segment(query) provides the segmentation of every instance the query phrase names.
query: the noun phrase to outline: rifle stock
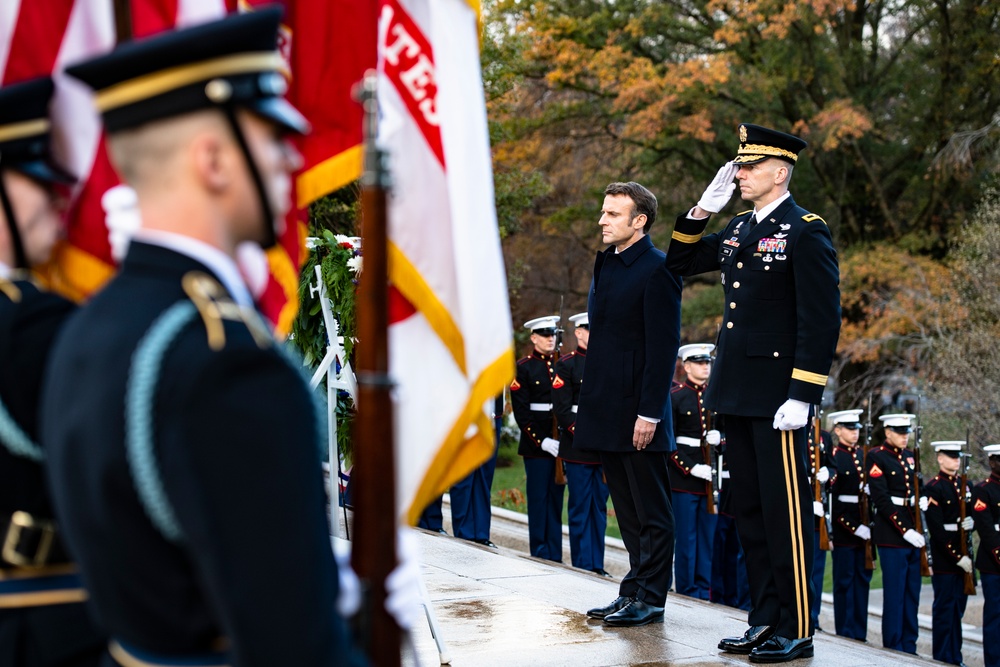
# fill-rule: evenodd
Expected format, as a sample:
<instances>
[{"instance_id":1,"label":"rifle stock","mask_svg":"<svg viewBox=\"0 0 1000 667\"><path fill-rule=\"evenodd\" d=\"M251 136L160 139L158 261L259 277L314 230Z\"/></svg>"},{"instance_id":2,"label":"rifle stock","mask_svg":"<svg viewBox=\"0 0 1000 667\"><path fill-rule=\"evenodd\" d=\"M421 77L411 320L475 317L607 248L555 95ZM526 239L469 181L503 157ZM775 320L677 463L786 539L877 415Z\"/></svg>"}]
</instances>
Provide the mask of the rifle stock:
<instances>
[{"instance_id":1,"label":"rifle stock","mask_svg":"<svg viewBox=\"0 0 1000 667\"><path fill-rule=\"evenodd\" d=\"M704 462L714 472L714 466L712 465L711 446L707 441L707 431L711 429L711 413L706 411L705 420L706 428L701 440L701 446ZM712 480L706 480L706 510L708 514L717 514L717 509L715 501L715 485L718 478L713 474Z\"/></svg>"},{"instance_id":2,"label":"rifle stock","mask_svg":"<svg viewBox=\"0 0 1000 667\"><path fill-rule=\"evenodd\" d=\"M813 422L813 447L815 464L813 474L814 501L822 503L822 485L818 479L818 473L822 465L822 454L820 420L818 405L815 411ZM820 549L826 551L831 550L830 537L825 515L819 520L819 541Z\"/></svg>"},{"instance_id":3,"label":"rifle stock","mask_svg":"<svg viewBox=\"0 0 1000 667\"><path fill-rule=\"evenodd\" d=\"M963 524L967 516L966 496L968 485L968 454L961 452L961 471L959 497L959 522L958 526L959 540L959 552L961 556L972 557L971 540L971 535L964 529ZM973 570L964 574L963 592L967 595L975 595L977 590ZM967 432L966 444L971 447L969 439L969 433Z\"/></svg>"},{"instance_id":4,"label":"rifle stock","mask_svg":"<svg viewBox=\"0 0 1000 667\"><path fill-rule=\"evenodd\" d=\"M861 523L871 529L871 520L869 508L869 498L865 490L867 483L867 458L870 448L872 425L871 419L872 397L870 392L867 408L868 412L865 427L865 439L862 445L862 462L858 495L859 499L859 511ZM872 539L867 539L864 546L865 569L870 571L874 570L874 557L872 543Z\"/></svg>"},{"instance_id":5,"label":"rifle stock","mask_svg":"<svg viewBox=\"0 0 1000 667\"><path fill-rule=\"evenodd\" d=\"M562 344L562 337L563 333L562 324L564 301L564 297L560 295L559 320L559 325L556 329L554 354L556 359L559 360ZM555 461L554 483L557 485L567 485L564 463L562 458L556 456ZM553 406L552 421L552 438L561 442L557 417Z\"/></svg>"},{"instance_id":6,"label":"rifle stock","mask_svg":"<svg viewBox=\"0 0 1000 667\"><path fill-rule=\"evenodd\" d=\"M914 525L917 533L924 535L922 516L922 512L920 508L921 462L920 449L922 434L922 427L919 422L920 416L920 408L919 410L920 398L918 394L918 402L917 421L914 450L914 457L915 461L914 470L915 474L914 481ZM931 575L931 571L927 553L927 549L926 545L920 549L920 566L921 576L925 577Z\"/></svg>"}]
</instances>

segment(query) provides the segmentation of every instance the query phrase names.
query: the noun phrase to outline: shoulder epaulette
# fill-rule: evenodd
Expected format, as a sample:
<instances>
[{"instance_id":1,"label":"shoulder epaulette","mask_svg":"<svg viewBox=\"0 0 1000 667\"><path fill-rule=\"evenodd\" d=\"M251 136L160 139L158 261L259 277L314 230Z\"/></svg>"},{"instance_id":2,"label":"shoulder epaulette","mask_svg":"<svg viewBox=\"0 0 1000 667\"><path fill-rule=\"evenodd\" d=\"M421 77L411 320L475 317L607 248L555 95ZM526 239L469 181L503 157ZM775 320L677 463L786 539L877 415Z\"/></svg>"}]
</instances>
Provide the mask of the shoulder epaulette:
<instances>
[{"instance_id":1,"label":"shoulder epaulette","mask_svg":"<svg viewBox=\"0 0 1000 667\"><path fill-rule=\"evenodd\" d=\"M516 364L520 365L530 360L532 357L529 355L518 360Z\"/></svg>"},{"instance_id":2,"label":"shoulder epaulette","mask_svg":"<svg viewBox=\"0 0 1000 667\"><path fill-rule=\"evenodd\" d=\"M182 279L183 289L196 307L205 325L209 347L216 351L223 349L225 344L224 320L241 322L246 326L258 347L263 348L268 347L273 341L269 331L256 312L251 308L240 306L233 301L219 282L207 274L199 271L192 271L184 275Z\"/></svg>"},{"instance_id":3,"label":"shoulder epaulette","mask_svg":"<svg viewBox=\"0 0 1000 667\"><path fill-rule=\"evenodd\" d=\"M748 210L737 213L735 217L738 217L744 215L749 214L753 212L753 208Z\"/></svg>"},{"instance_id":4,"label":"shoulder epaulette","mask_svg":"<svg viewBox=\"0 0 1000 667\"><path fill-rule=\"evenodd\" d=\"M564 361L570 359L576 355L576 351L572 351L564 355L559 358L559 361Z\"/></svg>"},{"instance_id":5,"label":"shoulder epaulette","mask_svg":"<svg viewBox=\"0 0 1000 667\"><path fill-rule=\"evenodd\" d=\"M825 220L820 216L812 213L808 213L804 215L803 214L802 219L806 222L811 222L817 220L821 221L825 225L827 224Z\"/></svg>"},{"instance_id":6,"label":"shoulder epaulette","mask_svg":"<svg viewBox=\"0 0 1000 667\"><path fill-rule=\"evenodd\" d=\"M4 278L0 278L0 293L4 294L12 303L19 303L21 299L21 290L12 282Z\"/></svg>"}]
</instances>

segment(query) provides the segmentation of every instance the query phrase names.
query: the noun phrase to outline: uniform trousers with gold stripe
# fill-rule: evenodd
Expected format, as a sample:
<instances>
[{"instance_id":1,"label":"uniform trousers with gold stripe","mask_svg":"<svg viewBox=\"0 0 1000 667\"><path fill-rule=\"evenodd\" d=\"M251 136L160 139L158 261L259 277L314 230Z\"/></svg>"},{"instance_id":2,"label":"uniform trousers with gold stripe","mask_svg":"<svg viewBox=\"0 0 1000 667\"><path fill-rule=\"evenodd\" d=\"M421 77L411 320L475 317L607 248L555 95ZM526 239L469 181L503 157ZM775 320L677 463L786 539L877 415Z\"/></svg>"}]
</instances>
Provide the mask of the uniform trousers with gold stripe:
<instances>
[{"instance_id":1,"label":"uniform trousers with gold stripe","mask_svg":"<svg viewBox=\"0 0 1000 667\"><path fill-rule=\"evenodd\" d=\"M813 593L809 575L813 565L813 515L805 464L805 430L779 431L772 428L773 418L725 415L726 434L733 498L732 508L745 555L751 603L748 621L750 626L765 625L773 626L778 636L791 639L811 636L810 611Z\"/></svg>"}]
</instances>

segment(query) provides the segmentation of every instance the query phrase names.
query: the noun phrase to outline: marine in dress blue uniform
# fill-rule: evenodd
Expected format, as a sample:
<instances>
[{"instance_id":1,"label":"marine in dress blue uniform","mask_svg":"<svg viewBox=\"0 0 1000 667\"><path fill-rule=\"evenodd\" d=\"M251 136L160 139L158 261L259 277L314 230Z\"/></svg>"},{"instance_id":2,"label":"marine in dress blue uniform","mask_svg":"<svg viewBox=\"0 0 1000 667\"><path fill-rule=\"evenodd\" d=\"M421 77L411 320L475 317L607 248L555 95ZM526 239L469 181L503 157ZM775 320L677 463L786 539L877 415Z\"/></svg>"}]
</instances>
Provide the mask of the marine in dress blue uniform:
<instances>
[{"instance_id":1,"label":"marine in dress blue uniform","mask_svg":"<svg viewBox=\"0 0 1000 667\"><path fill-rule=\"evenodd\" d=\"M817 502L813 493L813 565L811 575L812 586L815 593L813 597L810 612L812 627L817 631L823 631L819 624L819 616L822 604L822 595L826 569L826 550L821 549L820 530L820 523L827 520L830 505L828 496L832 481L832 472L835 468L832 456L833 447L830 432L820 429L819 461L816 460L816 449L813 445L815 429L810 428L807 438L807 444L809 459L809 477L810 489L813 489L814 476L818 477L821 489L821 501Z\"/></svg>"},{"instance_id":2,"label":"marine in dress blue uniform","mask_svg":"<svg viewBox=\"0 0 1000 667\"><path fill-rule=\"evenodd\" d=\"M865 568L865 542L871 540L871 526L863 524L860 503L867 500L863 453L858 446L861 426L859 419L862 410L852 409L832 413L827 417L837 441L834 456L835 473L832 483L833 504L832 565L835 629L837 635L865 641L867 634L868 604L872 571Z\"/></svg>"},{"instance_id":3,"label":"marine in dress blue uniform","mask_svg":"<svg viewBox=\"0 0 1000 667\"><path fill-rule=\"evenodd\" d=\"M76 568L66 550L44 475L46 453L39 442L39 407L42 382L54 338L75 307L70 302L33 284L28 270L47 260L62 224L52 198L57 188L74 180L49 157L50 125L47 107L53 92L52 80L46 77L0 87L0 272L0 548L0 665L27 667L97 666L106 642L93 625L83 602L85 595Z\"/></svg>"},{"instance_id":4,"label":"marine in dress blue uniform","mask_svg":"<svg viewBox=\"0 0 1000 667\"><path fill-rule=\"evenodd\" d=\"M491 411L494 421L495 445L492 457L460 482L450 489L452 529L455 536L493 548L497 547L490 539L491 517L491 491L495 470L504 410L504 397L502 393L495 398Z\"/></svg>"},{"instance_id":5,"label":"marine in dress blue uniform","mask_svg":"<svg viewBox=\"0 0 1000 667\"><path fill-rule=\"evenodd\" d=\"M788 190L789 179L805 142L792 135L745 123L738 128L740 143L735 159L722 167L695 207L677 219L667 255L667 267L685 276L720 271L725 298L723 321L717 345L715 366L705 394L705 405L724 419L738 530L746 557L752 604L747 632L740 638L725 638L719 645L724 651L750 654L752 661L779 662L812 655L811 625L812 503L809 494L804 446L809 404L820 403L840 330L839 269L829 230L821 217L797 205ZM720 232L704 235L710 214L720 212L735 191L734 177L740 182L741 196L756 208L737 215Z\"/></svg>"},{"instance_id":6,"label":"marine in dress blue uniform","mask_svg":"<svg viewBox=\"0 0 1000 667\"><path fill-rule=\"evenodd\" d=\"M884 647L914 654L919 630L917 618L921 584L920 565L920 549L925 546L925 538L915 530L915 494L917 482L913 454L906 446L914 416L907 414L880 415L886 432L886 443L869 451L866 468L874 511L872 538L878 550L883 582L882 638Z\"/></svg>"},{"instance_id":7,"label":"marine in dress blue uniform","mask_svg":"<svg viewBox=\"0 0 1000 667\"><path fill-rule=\"evenodd\" d=\"M55 505L72 552L77 556L98 622L110 635L111 665L362 665L338 610L338 568L330 544L321 467L321 424L300 366L287 358L256 311L233 258L238 242L273 243L275 224L289 203L280 199L299 160L283 136L306 131L307 123L283 98L282 60L276 49L281 10L265 9L119 46L109 54L69 67L67 72L92 87L105 124L112 160L137 193L144 226L131 243L119 274L66 324L54 348L44 389L42 440L48 452Z\"/></svg>"},{"instance_id":8,"label":"marine in dress blue uniform","mask_svg":"<svg viewBox=\"0 0 1000 667\"><path fill-rule=\"evenodd\" d=\"M971 514L980 541L975 564L979 572L984 600L983 609L984 667L1000 667L1000 643L985 639L1000 637L1000 444L992 444L982 448L988 457L991 474L986 480L976 485L972 491L972 505Z\"/></svg>"},{"instance_id":9,"label":"marine in dress blue uniform","mask_svg":"<svg viewBox=\"0 0 1000 667\"><path fill-rule=\"evenodd\" d=\"M704 406L703 395L710 372L713 344L690 344L679 347L678 353L686 373L684 382L676 384L671 391L671 400L677 449L671 453L669 468L675 521L674 586L677 593L703 600L710 599L713 546L717 516L707 512L707 492L713 492L713 464L705 462L702 447L703 438L711 448L722 442L720 432L715 428L709 428L711 416Z\"/></svg>"},{"instance_id":10,"label":"marine in dress blue uniform","mask_svg":"<svg viewBox=\"0 0 1000 667\"><path fill-rule=\"evenodd\" d=\"M966 441L937 441L930 443L937 453L939 473L925 484L920 503L926 507L925 513L930 539L931 558L933 563L932 582L934 597L932 608L932 652L935 660L955 665L962 665L962 622L969 596L964 593L964 575L973 571L972 554L962 555L959 534L960 522L969 535L974 528L970 487L962 488L959 472L961 451L966 445ZM964 522L960 518L960 495L966 495L967 508Z\"/></svg>"},{"instance_id":11,"label":"marine in dress blue uniform","mask_svg":"<svg viewBox=\"0 0 1000 667\"><path fill-rule=\"evenodd\" d=\"M533 348L530 354L517 362L516 377L510 388L513 414L521 432L518 454L522 456L525 469L529 527L529 547L532 556L562 563L562 510L565 485L555 483L559 440L554 437L553 387L564 384L556 375L555 366L557 359L555 339L560 318L556 316L547 316L531 320L523 325L530 330Z\"/></svg>"},{"instance_id":12,"label":"marine in dress blue uniform","mask_svg":"<svg viewBox=\"0 0 1000 667\"><path fill-rule=\"evenodd\" d=\"M560 458L564 461L569 494L567 505L568 523L572 566L610 577L604 569L605 535L607 526L607 506L609 491L604 479L599 454L580 450L574 446L574 433L580 393L584 375L589 335L589 315L585 312L571 316L568 320L575 325L574 334L577 340L576 349L560 358L556 365L556 374L560 381L552 393L555 411L560 427Z\"/></svg>"}]
</instances>

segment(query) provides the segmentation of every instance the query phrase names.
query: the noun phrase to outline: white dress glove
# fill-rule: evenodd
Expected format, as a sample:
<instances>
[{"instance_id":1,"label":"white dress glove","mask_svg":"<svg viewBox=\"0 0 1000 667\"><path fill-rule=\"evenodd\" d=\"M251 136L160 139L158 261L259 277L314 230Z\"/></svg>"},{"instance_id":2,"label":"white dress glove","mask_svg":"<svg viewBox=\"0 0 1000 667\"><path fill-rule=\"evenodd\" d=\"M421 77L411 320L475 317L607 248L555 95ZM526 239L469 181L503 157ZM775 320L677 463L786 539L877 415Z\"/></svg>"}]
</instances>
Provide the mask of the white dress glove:
<instances>
[{"instance_id":1,"label":"white dress glove","mask_svg":"<svg viewBox=\"0 0 1000 667\"><path fill-rule=\"evenodd\" d=\"M718 446L721 442L721 433L717 430L713 429L706 432L706 443L712 446Z\"/></svg>"},{"instance_id":2,"label":"white dress glove","mask_svg":"<svg viewBox=\"0 0 1000 667\"><path fill-rule=\"evenodd\" d=\"M809 404L793 399L788 399L776 412L773 423L773 428L777 430L787 431L796 430L805 426L808 420Z\"/></svg>"},{"instance_id":3,"label":"white dress glove","mask_svg":"<svg viewBox=\"0 0 1000 667\"><path fill-rule=\"evenodd\" d=\"M712 469L709 465L703 464L696 464L691 469L690 474L695 477L708 481L712 481Z\"/></svg>"},{"instance_id":4,"label":"white dress glove","mask_svg":"<svg viewBox=\"0 0 1000 667\"><path fill-rule=\"evenodd\" d=\"M858 537L863 540L870 540L871 536L871 532L869 527L865 525L861 525L854 531L854 535Z\"/></svg>"},{"instance_id":5,"label":"white dress glove","mask_svg":"<svg viewBox=\"0 0 1000 667\"><path fill-rule=\"evenodd\" d=\"M559 451L559 441L552 438L545 438L541 444L541 448L546 452L554 457L558 457Z\"/></svg>"},{"instance_id":6,"label":"white dress glove","mask_svg":"<svg viewBox=\"0 0 1000 667\"><path fill-rule=\"evenodd\" d=\"M813 504L814 515L817 517L825 517L825 508L823 503L819 501L814 501Z\"/></svg>"},{"instance_id":7,"label":"white dress glove","mask_svg":"<svg viewBox=\"0 0 1000 667\"><path fill-rule=\"evenodd\" d=\"M870 495L870 487L868 483L865 483L863 488L864 490L865 495L871 496Z\"/></svg>"},{"instance_id":8,"label":"white dress glove","mask_svg":"<svg viewBox=\"0 0 1000 667\"><path fill-rule=\"evenodd\" d=\"M972 517L966 517L961 523L961 527L966 531L971 531L974 527L974 522Z\"/></svg>"},{"instance_id":9,"label":"white dress glove","mask_svg":"<svg viewBox=\"0 0 1000 667\"><path fill-rule=\"evenodd\" d=\"M919 504L920 510L926 512L929 505L929 501L927 495L921 496L919 500Z\"/></svg>"},{"instance_id":10,"label":"white dress glove","mask_svg":"<svg viewBox=\"0 0 1000 667\"><path fill-rule=\"evenodd\" d=\"M331 542L338 570L338 579L339 587L337 601L337 608L340 615L346 618L352 616L359 610L361 603L361 588L359 579L350 564L351 548L351 543L346 540L331 536Z\"/></svg>"},{"instance_id":11,"label":"white dress glove","mask_svg":"<svg viewBox=\"0 0 1000 667\"><path fill-rule=\"evenodd\" d=\"M969 556L962 556L956 565L967 573L971 574L973 565L972 561Z\"/></svg>"},{"instance_id":12,"label":"white dress glove","mask_svg":"<svg viewBox=\"0 0 1000 667\"><path fill-rule=\"evenodd\" d=\"M702 209L711 213L717 213L722 210L731 198L736 188L735 177L739 167L731 162L727 162L719 170L711 183L700 198L697 204Z\"/></svg>"},{"instance_id":13,"label":"white dress glove","mask_svg":"<svg viewBox=\"0 0 1000 667\"><path fill-rule=\"evenodd\" d=\"M816 476L817 480L820 484L824 484L828 481L830 477L830 473L827 467L824 466L819 469Z\"/></svg>"},{"instance_id":14,"label":"white dress glove","mask_svg":"<svg viewBox=\"0 0 1000 667\"><path fill-rule=\"evenodd\" d=\"M410 629L423 613L423 588L419 560L419 544L413 528L401 528L397 534L397 555L399 563L386 579L385 583L387 595L385 603L386 610L392 615L401 629L406 630Z\"/></svg>"},{"instance_id":15,"label":"white dress glove","mask_svg":"<svg viewBox=\"0 0 1000 667\"><path fill-rule=\"evenodd\" d=\"M912 529L907 529L903 535L904 539L913 546L917 548L923 548L926 543L924 537L919 533Z\"/></svg>"}]
</instances>

